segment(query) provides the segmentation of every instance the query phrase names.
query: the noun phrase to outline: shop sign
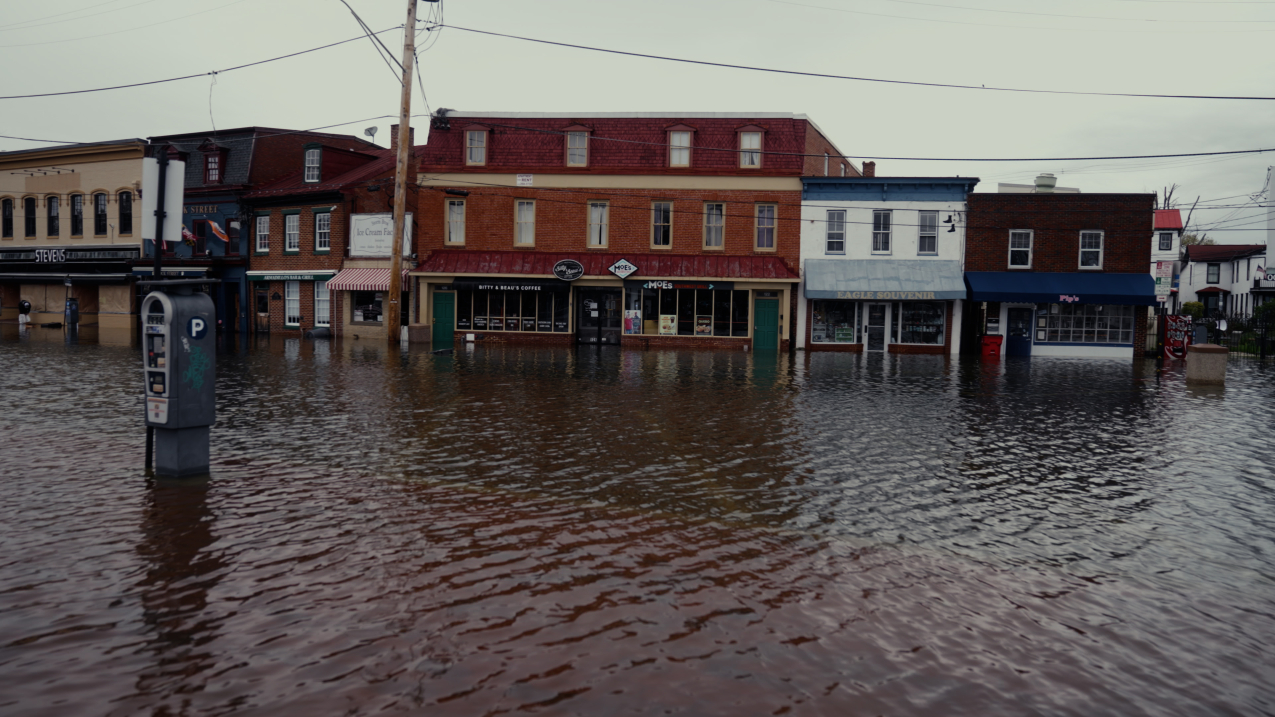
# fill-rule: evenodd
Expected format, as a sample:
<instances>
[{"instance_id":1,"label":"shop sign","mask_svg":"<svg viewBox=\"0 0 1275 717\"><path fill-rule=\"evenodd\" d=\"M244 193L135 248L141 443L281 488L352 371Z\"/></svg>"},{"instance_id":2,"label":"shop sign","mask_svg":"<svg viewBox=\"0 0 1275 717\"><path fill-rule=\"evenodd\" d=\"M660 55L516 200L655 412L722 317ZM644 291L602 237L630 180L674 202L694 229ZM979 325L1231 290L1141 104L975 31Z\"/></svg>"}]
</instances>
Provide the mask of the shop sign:
<instances>
[{"instance_id":1,"label":"shop sign","mask_svg":"<svg viewBox=\"0 0 1275 717\"><path fill-rule=\"evenodd\" d=\"M1275 285L1275 268L1270 267L1264 268L1261 266L1257 266L1257 278L1263 287L1270 285Z\"/></svg>"},{"instance_id":2,"label":"shop sign","mask_svg":"<svg viewBox=\"0 0 1275 717\"><path fill-rule=\"evenodd\" d=\"M608 270L621 279L625 279L630 275L638 271L638 267L629 262L625 259L620 259L609 267Z\"/></svg>"},{"instance_id":3,"label":"shop sign","mask_svg":"<svg viewBox=\"0 0 1275 717\"><path fill-rule=\"evenodd\" d=\"M891 291L848 291L846 292L837 292L836 299L865 300L887 300L891 301L912 300L936 300L935 292L913 292Z\"/></svg>"},{"instance_id":4,"label":"shop sign","mask_svg":"<svg viewBox=\"0 0 1275 717\"><path fill-rule=\"evenodd\" d=\"M533 186L533 174L516 174L516 185L519 187L529 187Z\"/></svg>"},{"instance_id":5,"label":"shop sign","mask_svg":"<svg viewBox=\"0 0 1275 717\"><path fill-rule=\"evenodd\" d=\"M287 281L323 281L331 279L334 274L333 272L319 272L321 273L289 274L272 274L250 275L248 277L249 281L256 282ZM162 272L166 274L170 272Z\"/></svg>"},{"instance_id":6,"label":"shop sign","mask_svg":"<svg viewBox=\"0 0 1275 717\"><path fill-rule=\"evenodd\" d=\"M1059 295L1059 303L1075 303L1080 301L1080 297L1075 295Z\"/></svg>"},{"instance_id":7,"label":"shop sign","mask_svg":"<svg viewBox=\"0 0 1275 717\"><path fill-rule=\"evenodd\" d=\"M350 216L350 257L387 258L391 257L392 243L390 238L393 234L393 213L377 213L355 214ZM412 254L411 243L413 216L409 211L405 216L403 239L403 255Z\"/></svg>"},{"instance_id":8,"label":"shop sign","mask_svg":"<svg viewBox=\"0 0 1275 717\"><path fill-rule=\"evenodd\" d=\"M651 281L630 281L625 283L625 288L630 290L645 289L663 289L670 290L675 289L734 290L734 282L700 281L655 280Z\"/></svg>"},{"instance_id":9,"label":"shop sign","mask_svg":"<svg viewBox=\"0 0 1275 717\"><path fill-rule=\"evenodd\" d=\"M569 285L559 281L551 280L527 279L523 280L515 279L455 279L449 289L456 290L497 291L548 291L565 292L569 291Z\"/></svg>"},{"instance_id":10,"label":"shop sign","mask_svg":"<svg viewBox=\"0 0 1275 717\"><path fill-rule=\"evenodd\" d=\"M676 335L677 331L677 316L675 315L660 315L659 320L659 335Z\"/></svg>"},{"instance_id":11,"label":"shop sign","mask_svg":"<svg viewBox=\"0 0 1275 717\"><path fill-rule=\"evenodd\" d=\"M558 278L564 281L573 281L579 279L584 275L585 269L581 263L572 259L564 259L557 262L553 268L553 274Z\"/></svg>"},{"instance_id":12,"label":"shop sign","mask_svg":"<svg viewBox=\"0 0 1275 717\"><path fill-rule=\"evenodd\" d=\"M35 253L36 263L61 263L66 261L66 249L34 249Z\"/></svg>"}]
</instances>

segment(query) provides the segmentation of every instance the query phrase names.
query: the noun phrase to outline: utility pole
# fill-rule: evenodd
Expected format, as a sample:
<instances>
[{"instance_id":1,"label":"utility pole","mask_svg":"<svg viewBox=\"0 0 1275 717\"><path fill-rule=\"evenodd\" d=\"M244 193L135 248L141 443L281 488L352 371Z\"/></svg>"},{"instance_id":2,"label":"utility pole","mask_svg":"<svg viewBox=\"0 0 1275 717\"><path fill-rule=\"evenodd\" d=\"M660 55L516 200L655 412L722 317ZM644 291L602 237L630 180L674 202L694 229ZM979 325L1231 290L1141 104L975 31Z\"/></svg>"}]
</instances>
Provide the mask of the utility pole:
<instances>
[{"instance_id":1,"label":"utility pole","mask_svg":"<svg viewBox=\"0 0 1275 717\"><path fill-rule=\"evenodd\" d=\"M411 142L410 112L417 0L408 0L407 17L405 29L400 117L397 140L398 144L394 199L394 233L392 243L390 276L387 293L388 307L384 323L389 343L396 343L400 340L401 326L401 296L403 248L402 240L405 229L407 179L412 151Z\"/></svg>"}]
</instances>

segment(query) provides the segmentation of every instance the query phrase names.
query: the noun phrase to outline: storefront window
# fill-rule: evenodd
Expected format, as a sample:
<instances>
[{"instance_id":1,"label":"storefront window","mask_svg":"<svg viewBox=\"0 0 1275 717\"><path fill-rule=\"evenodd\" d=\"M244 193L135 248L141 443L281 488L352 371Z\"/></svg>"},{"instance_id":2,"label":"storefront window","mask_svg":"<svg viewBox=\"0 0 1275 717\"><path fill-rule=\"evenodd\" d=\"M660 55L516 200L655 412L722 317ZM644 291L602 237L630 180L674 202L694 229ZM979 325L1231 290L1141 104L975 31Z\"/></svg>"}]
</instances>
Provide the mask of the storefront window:
<instances>
[{"instance_id":1,"label":"storefront window","mask_svg":"<svg viewBox=\"0 0 1275 717\"><path fill-rule=\"evenodd\" d=\"M544 291L506 290L457 290L456 295L456 328L461 331L568 332L570 297L567 293Z\"/></svg>"},{"instance_id":2,"label":"storefront window","mask_svg":"<svg viewBox=\"0 0 1275 717\"><path fill-rule=\"evenodd\" d=\"M631 333L728 337L748 337L749 292L745 290L663 289L642 288L626 290L626 311L640 311L639 322L633 325Z\"/></svg>"},{"instance_id":3,"label":"storefront window","mask_svg":"<svg viewBox=\"0 0 1275 717\"><path fill-rule=\"evenodd\" d=\"M352 322L379 322L383 321L382 312L383 292L361 291L355 291L350 293L353 313Z\"/></svg>"},{"instance_id":4,"label":"storefront window","mask_svg":"<svg viewBox=\"0 0 1275 717\"><path fill-rule=\"evenodd\" d=\"M812 330L811 339L812 343L857 343L856 330L857 303L848 301L813 301L812 306Z\"/></svg>"},{"instance_id":5,"label":"storefront window","mask_svg":"<svg viewBox=\"0 0 1275 717\"><path fill-rule=\"evenodd\" d=\"M901 306L901 343L910 344L943 344L946 315L946 305L942 302L903 302Z\"/></svg>"},{"instance_id":6,"label":"storefront window","mask_svg":"<svg viewBox=\"0 0 1275 717\"><path fill-rule=\"evenodd\" d=\"M1070 304L1049 304L1047 316L1037 316L1036 340L1052 343L1132 344L1134 329L1134 307L1114 305Z\"/></svg>"}]
</instances>

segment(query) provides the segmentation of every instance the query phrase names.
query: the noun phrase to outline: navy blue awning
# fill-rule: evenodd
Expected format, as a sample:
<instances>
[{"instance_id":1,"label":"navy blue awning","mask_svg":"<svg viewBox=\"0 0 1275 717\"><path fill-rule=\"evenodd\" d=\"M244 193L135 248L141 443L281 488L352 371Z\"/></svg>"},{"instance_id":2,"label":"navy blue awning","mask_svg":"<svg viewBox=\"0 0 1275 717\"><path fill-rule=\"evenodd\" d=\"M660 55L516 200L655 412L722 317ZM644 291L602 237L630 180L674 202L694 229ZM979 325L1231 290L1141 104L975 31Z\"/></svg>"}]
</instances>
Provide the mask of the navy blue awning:
<instances>
[{"instance_id":1,"label":"navy blue awning","mask_svg":"<svg viewBox=\"0 0 1275 717\"><path fill-rule=\"evenodd\" d=\"M965 272L965 280L970 290L969 299L976 301L988 301L1034 303L1078 303L1156 306L1155 279L1149 274L1105 273L981 272Z\"/></svg>"}]
</instances>

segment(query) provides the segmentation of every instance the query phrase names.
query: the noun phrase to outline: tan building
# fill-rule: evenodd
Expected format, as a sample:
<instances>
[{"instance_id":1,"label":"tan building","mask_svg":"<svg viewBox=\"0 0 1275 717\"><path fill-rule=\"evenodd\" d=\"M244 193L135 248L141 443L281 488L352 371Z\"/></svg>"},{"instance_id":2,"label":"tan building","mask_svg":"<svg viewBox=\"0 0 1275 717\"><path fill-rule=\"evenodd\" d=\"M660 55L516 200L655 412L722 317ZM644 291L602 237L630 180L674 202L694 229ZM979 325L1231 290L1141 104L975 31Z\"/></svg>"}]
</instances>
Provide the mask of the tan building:
<instances>
[{"instance_id":1,"label":"tan building","mask_svg":"<svg viewBox=\"0 0 1275 717\"><path fill-rule=\"evenodd\" d=\"M147 142L141 138L98 143L69 145L0 153L0 320L16 320L19 302L24 299L32 304L31 320L36 323L61 321L68 298L78 300L81 326L128 329L134 326L137 309L132 264L142 255L140 189Z\"/></svg>"}]
</instances>

